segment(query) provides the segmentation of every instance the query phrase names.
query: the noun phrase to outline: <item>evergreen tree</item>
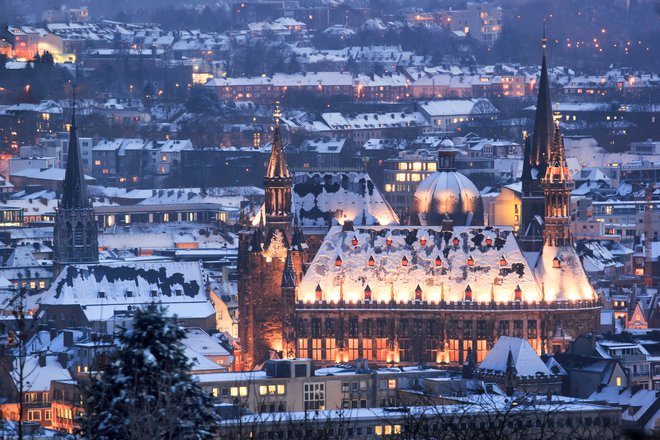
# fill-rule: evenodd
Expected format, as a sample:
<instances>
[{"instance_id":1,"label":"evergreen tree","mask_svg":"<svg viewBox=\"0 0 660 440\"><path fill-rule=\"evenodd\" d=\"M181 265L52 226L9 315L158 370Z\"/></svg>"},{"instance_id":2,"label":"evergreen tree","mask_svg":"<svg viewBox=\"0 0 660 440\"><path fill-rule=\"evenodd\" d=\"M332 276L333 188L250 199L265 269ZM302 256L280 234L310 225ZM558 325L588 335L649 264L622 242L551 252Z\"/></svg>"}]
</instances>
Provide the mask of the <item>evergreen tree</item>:
<instances>
[{"instance_id":1,"label":"evergreen tree","mask_svg":"<svg viewBox=\"0 0 660 440\"><path fill-rule=\"evenodd\" d=\"M85 393L85 414L80 421L82 437L89 440L111 440L115 439L138 440L203 440L215 438L215 425L217 418L213 410L210 395L203 392L199 385L188 373L191 364L185 355L181 341L186 332L171 318L165 316L164 310L152 305L146 309L137 311L132 327L124 327L119 334L120 348L107 365L99 378L92 381Z\"/></svg>"}]
</instances>

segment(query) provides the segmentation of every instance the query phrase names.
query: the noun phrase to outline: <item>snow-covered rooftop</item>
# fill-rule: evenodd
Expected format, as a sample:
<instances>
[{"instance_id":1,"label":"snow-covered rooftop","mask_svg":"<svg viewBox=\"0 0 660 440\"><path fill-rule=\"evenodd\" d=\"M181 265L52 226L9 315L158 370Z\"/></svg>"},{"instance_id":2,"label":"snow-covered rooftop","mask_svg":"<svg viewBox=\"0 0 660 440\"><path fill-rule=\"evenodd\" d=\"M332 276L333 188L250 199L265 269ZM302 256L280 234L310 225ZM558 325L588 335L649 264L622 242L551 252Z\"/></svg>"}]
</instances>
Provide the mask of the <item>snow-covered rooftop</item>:
<instances>
[{"instance_id":1,"label":"snow-covered rooftop","mask_svg":"<svg viewBox=\"0 0 660 440\"><path fill-rule=\"evenodd\" d=\"M553 374L540 358L526 339L505 336L501 336L479 366L479 370L485 372L492 372L496 374L504 374L507 368L509 352L511 352L513 364L519 377L535 377L538 373L547 376L552 376Z\"/></svg>"},{"instance_id":2,"label":"snow-covered rooftop","mask_svg":"<svg viewBox=\"0 0 660 440\"><path fill-rule=\"evenodd\" d=\"M422 299L431 302L440 302L444 296L446 302L463 301L468 285L472 292L472 302L490 302L492 296L496 302L514 301L514 292L519 285L523 301L540 301L542 297L541 289L521 252L510 228L500 228L454 227L452 231L442 232L440 227L356 227L354 231L344 231L338 225L330 230L299 286L298 301L313 302L317 285L321 287L324 299L329 302L338 302L342 291L345 302L363 301L367 285L372 290L372 300L389 302L391 298L398 302L414 300L417 286L423 291ZM341 257L342 263L339 267L336 262L337 257ZM470 256L475 263L472 267L468 262ZM357 238L357 245L352 245L353 238ZM372 257L373 265L368 262ZM502 267L500 262L504 258Z\"/></svg>"},{"instance_id":3,"label":"snow-covered rooftop","mask_svg":"<svg viewBox=\"0 0 660 440\"><path fill-rule=\"evenodd\" d=\"M62 272L44 295L41 304L50 305L80 305L90 321L104 320L109 319L118 312L124 313L153 302L164 305L170 314L183 318L187 317L202 318L214 314L214 309L208 298L200 264L196 262L143 262L139 263L126 263L68 266Z\"/></svg>"}]
</instances>

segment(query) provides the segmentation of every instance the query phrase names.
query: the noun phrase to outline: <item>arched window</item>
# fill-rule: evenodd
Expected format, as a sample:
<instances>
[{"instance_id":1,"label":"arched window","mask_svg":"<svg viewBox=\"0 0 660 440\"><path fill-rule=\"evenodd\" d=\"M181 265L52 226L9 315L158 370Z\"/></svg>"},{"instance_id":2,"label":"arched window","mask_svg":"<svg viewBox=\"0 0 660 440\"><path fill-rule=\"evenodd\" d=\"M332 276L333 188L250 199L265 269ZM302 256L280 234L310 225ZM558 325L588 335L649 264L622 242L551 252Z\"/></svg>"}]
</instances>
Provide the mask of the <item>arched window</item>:
<instances>
[{"instance_id":1,"label":"arched window","mask_svg":"<svg viewBox=\"0 0 660 440\"><path fill-rule=\"evenodd\" d=\"M83 226L81 222L78 222L76 225L74 239L74 243L75 247L82 246L84 241L83 230Z\"/></svg>"},{"instance_id":2,"label":"arched window","mask_svg":"<svg viewBox=\"0 0 660 440\"><path fill-rule=\"evenodd\" d=\"M72 245L73 247L73 228L70 222L66 222L66 236L67 246L71 247Z\"/></svg>"}]
</instances>

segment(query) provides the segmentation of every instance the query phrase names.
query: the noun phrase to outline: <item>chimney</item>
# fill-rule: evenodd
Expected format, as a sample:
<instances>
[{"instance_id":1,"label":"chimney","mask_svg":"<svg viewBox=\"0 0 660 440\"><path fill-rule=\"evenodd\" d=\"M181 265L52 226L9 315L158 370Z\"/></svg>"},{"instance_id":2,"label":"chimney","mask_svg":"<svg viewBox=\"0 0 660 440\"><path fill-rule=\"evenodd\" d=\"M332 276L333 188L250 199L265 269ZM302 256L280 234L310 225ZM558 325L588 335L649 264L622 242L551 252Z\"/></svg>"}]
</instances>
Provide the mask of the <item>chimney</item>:
<instances>
[{"instance_id":1,"label":"chimney","mask_svg":"<svg viewBox=\"0 0 660 440\"><path fill-rule=\"evenodd\" d=\"M54 321L50 321L48 322L49 328L49 333L50 339L51 341L55 339L58 333L55 322Z\"/></svg>"},{"instance_id":2,"label":"chimney","mask_svg":"<svg viewBox=\"0 0 660 440\"><path fill-rule=\"evenodd\" d=\"M69 358L67 353L65 353L61 352L57 354L58 358L58 362L62 365L63 368L68 368L68 358Z\"/></svg>"},{"instance_id":3,"label":"chimney","mask_svg":"<svg viewBox=\"0 0 660 440\"><path fill-rule=\"evenodd\" d=\"M73 332L69 330L67 330L63 332L63 343L64 347L69 348L73 346Z\"/></svg>"}]
</instances>

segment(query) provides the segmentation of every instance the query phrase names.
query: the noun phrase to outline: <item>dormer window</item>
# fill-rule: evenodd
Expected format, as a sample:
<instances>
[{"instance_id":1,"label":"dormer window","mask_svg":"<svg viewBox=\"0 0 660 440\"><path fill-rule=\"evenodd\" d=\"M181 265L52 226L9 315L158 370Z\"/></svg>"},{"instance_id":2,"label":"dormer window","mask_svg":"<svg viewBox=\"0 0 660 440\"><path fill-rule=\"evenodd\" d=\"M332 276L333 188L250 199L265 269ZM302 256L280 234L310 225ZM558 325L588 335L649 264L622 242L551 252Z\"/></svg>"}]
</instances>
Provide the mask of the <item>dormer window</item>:
<instances>
[{"instance_id":1,"label":"dormer window","mask_svg":"<svg viewBox=\"0 0 660 440\"><path fill-rule=\"evenodd\" d=\"M156 289L152 289L151 292L151 297L157 297L158 295L158 291Z\"/></svg>"},{"instance_id":2,"label":"dormer window","mask_svg":"<svg viewBox=\"0 0 660 440\"><path fill-rule=\"evenodd\" d=\"M103 290L99 290L98 293L98 298L105 298L105 292Z\"/></svg>"}]
</instances>

